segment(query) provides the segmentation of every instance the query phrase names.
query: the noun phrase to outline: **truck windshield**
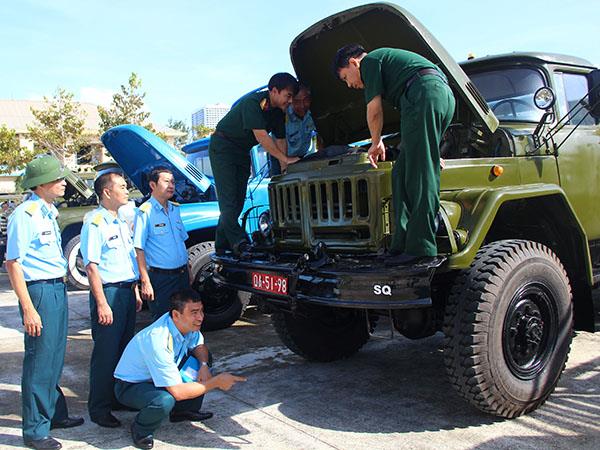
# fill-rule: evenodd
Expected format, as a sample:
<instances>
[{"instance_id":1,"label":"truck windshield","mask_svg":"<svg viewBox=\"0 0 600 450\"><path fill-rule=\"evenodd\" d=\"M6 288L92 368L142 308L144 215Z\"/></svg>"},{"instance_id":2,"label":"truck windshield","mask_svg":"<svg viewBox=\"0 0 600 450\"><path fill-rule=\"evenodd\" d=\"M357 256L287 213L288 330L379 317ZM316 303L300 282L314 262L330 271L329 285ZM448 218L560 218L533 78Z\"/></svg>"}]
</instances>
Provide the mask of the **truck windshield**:
<instances>
[{"instance_id":1,"label":"truck windshield","mask_svg":"<svg viewBox=\"0 0 600 450\"><path fill-rule=\"evenodd\" d=\"M500 121L539 122L544 112L536 107L533 101L534 94L539 88L544 86L544 80L540 72L532 68L506 68L475 73L468 75L483 96L491 109Z\"/></svg>"},{"instance_id":2,"label":"truck windshield","mask_svg":"<svg viewBox=\"0 0 600 450\"><path fill-rule=\"evenodd\" d=\"M204 150L187 155L187 159L201 172L209 177L213 177L212 169L210 163L208 149Z\"/></svg>"}]
</instances>

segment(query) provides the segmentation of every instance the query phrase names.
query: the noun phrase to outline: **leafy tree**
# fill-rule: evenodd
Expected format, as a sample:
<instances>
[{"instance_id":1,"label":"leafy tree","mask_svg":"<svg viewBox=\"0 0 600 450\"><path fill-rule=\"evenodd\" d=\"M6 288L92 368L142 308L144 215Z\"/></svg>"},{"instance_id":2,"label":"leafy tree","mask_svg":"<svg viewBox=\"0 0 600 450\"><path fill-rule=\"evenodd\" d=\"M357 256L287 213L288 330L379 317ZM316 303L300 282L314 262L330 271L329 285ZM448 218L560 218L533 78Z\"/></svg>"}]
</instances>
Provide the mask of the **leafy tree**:
<instances>
[{"instance_id":1,"label":"leafy tree","mask_svg":"<svg viewBox=\"0 0 600 450\"><path fill-rule=\"evenodd\" d=\"M155 131L150 124L145 123L151 114L143 110L146 93L140 91L142 84L141 80L136 73L132 72L128 80L128 85L120 85L120 91L113 95L112 103L108 109L99 106L98 110L100 117L100 121L99 128L102 133L115 126L125 124L135 124L144 126L151 131Z\"/></svg>"},{"instance_id":2,"label":"leafy tree","mask_svg":"<svg viewBox=\"0 0 600 450\"><path fill-rule=\"evenodd\" d=\"M174 142L175 146L179 148L188 143L189 138L190 128L186 125L184 121L180 120L175 120L170 118L167 123L167 127L183 132L186 136L177 137Z\"/></svg>"},{"instance_id":3,"label":"leafy tree","mask_svg":"<svg viewBox=\"0 0 600 450\"><path fill-rule=\"evenodd\" d=\"M51 99L43 97L47 107L40 109L30 108L35 118L34 124L27 126L29 137L34 143L35 153L52 153L62 162L67 157L78 152L85 147L89 148L89 136L85 136L84 122L85 112L81 110L79 103L73 101L73 94L59 88Z\"/></svg>"},{"instance_id":4,"label":"leafy tree","mask_svg":"<svg viewBox=\"0 0 600 450\"><path fill-rule=\"evenodd\" d=\"M215 130L216 129L212 128L206 126L202 124L200 124L193 127L193 130L195 138L198 139L210 136Z\"/></svg>"},{"instance_id":5,"label":"leafy tree","mask_svg":"<svg viewBox=\"0 0 600 450\"><path fill-rule=\"evenodd\" d=\"M0 173L10 173L16 170L22 169L32 159L35 154L35 151L21 146L15 130L7 128L4 124L0 128Z\"/></svg>"}]
</instances>

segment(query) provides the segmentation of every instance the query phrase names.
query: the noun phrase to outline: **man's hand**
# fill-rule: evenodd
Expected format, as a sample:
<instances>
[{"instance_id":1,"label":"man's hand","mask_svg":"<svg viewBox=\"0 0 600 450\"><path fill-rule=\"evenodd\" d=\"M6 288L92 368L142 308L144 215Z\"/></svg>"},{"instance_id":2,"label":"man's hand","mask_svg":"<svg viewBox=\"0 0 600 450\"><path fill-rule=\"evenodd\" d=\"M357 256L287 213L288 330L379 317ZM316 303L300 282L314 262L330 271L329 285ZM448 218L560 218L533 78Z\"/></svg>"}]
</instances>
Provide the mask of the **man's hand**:
<instances>
[{"instance_id":1,"label":"man's hand","mask_svg":"<svg viewBox=\"0 0 600 450\"><path fill-rule=\"evenodd\" d=\"M154 301L154 293L152 285L149 279L145 280L142 280L141 283L141 298L147 301Z\"/></svg>"},{"instance_id":2,"label":"man's hand","mask_svg":"<svg viewBox=\"0 0 600 450\"><path fill-rule=\"evenodd\" d=\"M228 391L232 386L238 382L245 382L247 379L244 377L236 376L226 372L214 376L214 381L218 381L217 385L221 390Z\"/></svg>"},{"instance_id":3,"label":"man's hand","mask_svg":"<svg viewBox=\"0 0 600 450\"><path fill-rule=\"evenodd\" d=\"M201 364L201 366L198 372L198 376L197 381L201 383L204 383L213 377L207 365Z\"/></svg>"},{"instance_id":4,"label":"man's hand","mask_svg":"<svg viewBox=\"0 0 600 450\"><path fill-rule=\"evenodd\" d=\"M37 337L41 336L41 332L43 327L40 316L34 308L30 310L24 311L23 314L24 330L25 328L26 333L32 337Z\"/></svg>"},{"instance_id":5,"label":"man's hand","mask_svg":"<svg viewBox=\"0 0 600 450\"><path fill-rule=\"evenodd\" d=\"M98 323L101 325L108 326L112 324L113 320L113 314L111 309L108 303L104 303L97 307L98 319Z\"/></svg>"},{"instance_id":6,"label":"man's hand","mask_svg":"<svg viewBox=\"0 0 600 450\"><path fill-rule=\"evenodd\" d=\"M135 297L136 305L136 312L140 312L142 309L143 304L140 292L140 287L139 283L135 283L133 287L133 292Z\"/></svg>"},{"instance_id":7,"label":"man's hand","mask_svg":"<svg viewBox=\"0 0 600 450\"><path fill-rule=\"evenodd\" d=\"M385 161L385 146L382 140L377 143L373 143L370 147L368 151L368 158L371 164L374 168L378 168L377 162L378 160Z\"/></svg>"}]
</instances>

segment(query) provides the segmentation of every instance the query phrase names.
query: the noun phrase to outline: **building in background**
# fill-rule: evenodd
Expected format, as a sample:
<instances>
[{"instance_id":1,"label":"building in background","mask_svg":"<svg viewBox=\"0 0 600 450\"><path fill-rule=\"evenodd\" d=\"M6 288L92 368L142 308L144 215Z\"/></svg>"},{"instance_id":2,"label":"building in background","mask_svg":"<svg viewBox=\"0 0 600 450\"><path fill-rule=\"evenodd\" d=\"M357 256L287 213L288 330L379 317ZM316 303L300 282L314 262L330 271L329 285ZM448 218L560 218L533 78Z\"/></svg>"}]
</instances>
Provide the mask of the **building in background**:
<instances>
[{"instance_id":1,"label":"building in background","mask_svg":"<svg viewBox=\"0 0 600 450\"><path fill-rule=\"evenodd\" d=\"M219 121L220 121L230 109L230 106L225 104L217 103L218 104L207 105L201 108L192 114L192 126L193 128L199 125L214 129Z\"/></svg>"}]
</instances>

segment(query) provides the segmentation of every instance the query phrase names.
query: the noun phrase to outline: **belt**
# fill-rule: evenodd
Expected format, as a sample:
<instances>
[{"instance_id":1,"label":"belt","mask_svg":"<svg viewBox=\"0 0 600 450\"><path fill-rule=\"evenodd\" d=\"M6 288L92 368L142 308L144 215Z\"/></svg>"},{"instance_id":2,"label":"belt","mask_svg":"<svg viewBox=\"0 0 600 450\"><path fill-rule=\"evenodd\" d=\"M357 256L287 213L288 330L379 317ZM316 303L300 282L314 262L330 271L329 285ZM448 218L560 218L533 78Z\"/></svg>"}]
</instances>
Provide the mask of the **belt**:
<instances>
[{"instance_id":1,"label":"belt","mask_svg":"<svg viewBox=\"0 0 600 450\"><path fill-rule=\"evenodd\" d=\"M222 131L216 130L211 135L219 137L225 140L229 143L236 147L236 148L244 151L245 152L249 151L249 149L246 149L242 147L237 143L235 142L224 133Z\"/></svg>"},{"instance_id":2,"label":"belt","mask_svg":"<svg viewBox=\"0 0 600 450\"><path fill-rule=\"evenodd\" d=\"M57 277L59 278L41 280L37 280L27 281L25 285L29 286L37 284L51 284L64 283L64 277Z\"/></svg>"},{"instance_id":3,"label":"belt","mask_svg":"<svg viewBox=\"0 0 600 450\"><path fill-rule=\"evenodd\" d=\"M406 82L405 86L405 90L407 90L414 81L419 78L426 75L435 75L439 77L444 83L447 83L446 79L443 76L439 71L439 70L432 68L425 68L419 70Z\"/></svg>"},{"instance_id":4,"label":"belt","mask_svg":"<svg viewBox=\"0 0 600 450\"><path fill-rule=\"evenodd\" d=\"M117 282L107 283L103 284L103 287L113 287L130 289L135 282L136 284L136 281L125 281L121 282Z\"/></svg>"},{"instance_id":5,"label":"belt","mask_svg":"<svg viewBox=\"0 0 600 450\"><path fill-rule=\"evenodd\" d=\"M147 271L151 272L166 274L178 274L185 273L187 270L187 265L186 265L181 266L181 267L173 269L165 269L154 267L149 267Z\"/></svg>"}]
</instances>

